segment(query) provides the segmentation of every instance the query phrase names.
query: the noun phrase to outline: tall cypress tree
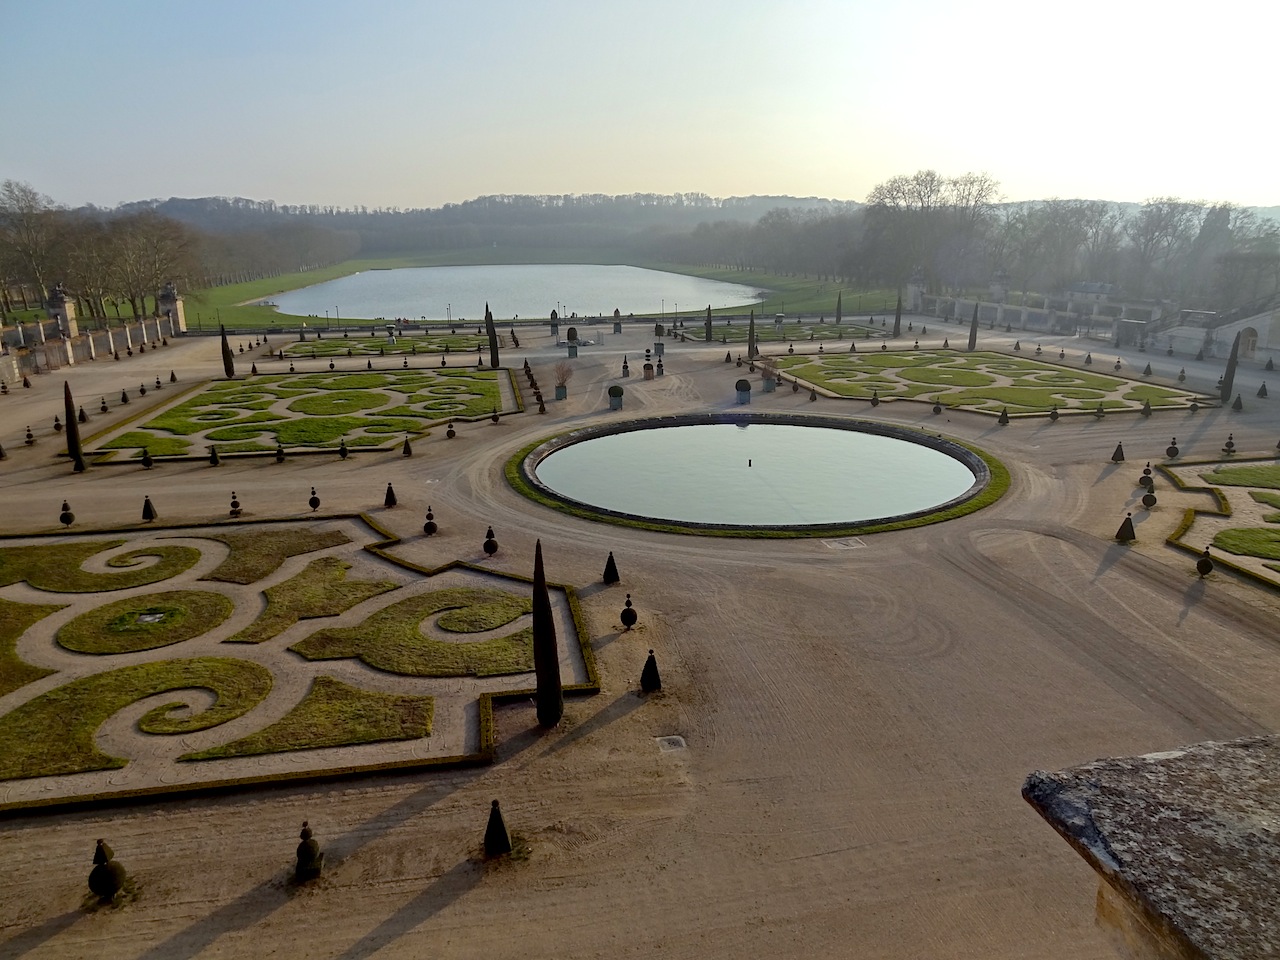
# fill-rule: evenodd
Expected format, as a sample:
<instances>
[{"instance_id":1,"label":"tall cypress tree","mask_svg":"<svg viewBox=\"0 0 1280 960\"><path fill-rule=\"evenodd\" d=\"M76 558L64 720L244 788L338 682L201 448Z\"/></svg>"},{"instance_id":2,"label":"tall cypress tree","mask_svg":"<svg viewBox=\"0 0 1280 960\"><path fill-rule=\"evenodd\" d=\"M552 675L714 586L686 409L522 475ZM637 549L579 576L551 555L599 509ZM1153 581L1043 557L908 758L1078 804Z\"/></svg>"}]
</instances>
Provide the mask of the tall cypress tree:
<instances>
[{"instance_id":1,"label":"tall cypress tree","mask_svg":"<svg viewBox=\"0 0 1280 960\"><path fill-rule=\"evenodd\" d=\"M900 293L897 298L893 331L893 337L896 338L900 336L901 330L902 299Z\"/></svg>"},{"instance_id":2,"label":"tall cypress tree","mask_svg":"<svg viewBox=\"0 0 1280 960\"><path fill-rule=\"evenodd\" d=\"M1227 403L1231 398L1233 387L1234 377L1236 373L1241 335L1239 331L1235 336L1222 382L1220 396L1222 403Z\"/></svg>"},{"instance_id":3,"label":"tall cypress tree","mask_svg":"<svg viewBox=\"0 0 1280 960\"><path fill-rule=\"evenodd\" d=\"M488 305L486 302L485 319L485 326L489 342L490 362L490 366L495 369L499 366L498 342L498 338L493 317Z\"/></svg>"},{"instance_id":4,"label":"tall cypress tree","mask_svg":"<svg viewBox=\"0 0 1280 960\"><path fill-rule=\"evenodd\" d=\"M977 338L979 319L979 304L976 300L969 333L967 351L972 352L975 350Z\"/></svg>"},{"instance_id":5,"label":"tall cypress tree","mask_svg":"<svg viewBox=\"0 0 1280 960\"><path fill-rule=\"evenodd\" d=\"M532 625L534 662L536 678L536 706L538 721L541 726L549 728L558 725L563 713L563 696L555 625L545 578L540 540L536 542L532 597Z\"/></svg>"},{"instance_id":6,"label":"tall cypress tree","mask_svg":"<svg viewBox=\"0 0 1280 960\"><path fill-rule=\"evenodd\" d=\"M842 320L842 291L838 292L837 302L835 310L835 322L838 326Z\"/></svg>"},{"instance_id":7,"label":"tall cypress tree","mask_svg":"<svg viewBox=\"0 0 1280 960\"><path fill-rule=\"evenodd\" d=\"M753 360L756 355L756 327L755 323L754 310L751 310L748 332L748 360Z\"/></svg>"},{"instance_id":8,"label":"tall cypress tree","mask_svg":"<svg viewBox=\"0 0 1280 960\"><path fill-rule=\"evenodd\" d=\"M64 405L65 413L67 446L68 454L72 460L74 472L81 473L85 471L86 466L84 461L74 402L69 386L69 382L64 380Z\"/></svg>"},{"instance_id":9,"label":"tall cypress tree","mask_svg":"<svg viewBox=\"0 0 1280 960\"><path fill-rule=\"evenodd\" d=\"M711 342L712 338L712 323L711 306L708 304L705 322L705 342Z\"/></svg>"},{"instance_id":10,"label":"tall cypress tree","mask_svg":"<svg viewBox=\"0 0 1280 960\"><path fill-rule=\"evenodd\" d=\"M235 371L234 364L234 356L230 347L224 325L220 325L221 339L221 350L225 376L229 379L234 378Z\"/></svg>"}]
</instances>

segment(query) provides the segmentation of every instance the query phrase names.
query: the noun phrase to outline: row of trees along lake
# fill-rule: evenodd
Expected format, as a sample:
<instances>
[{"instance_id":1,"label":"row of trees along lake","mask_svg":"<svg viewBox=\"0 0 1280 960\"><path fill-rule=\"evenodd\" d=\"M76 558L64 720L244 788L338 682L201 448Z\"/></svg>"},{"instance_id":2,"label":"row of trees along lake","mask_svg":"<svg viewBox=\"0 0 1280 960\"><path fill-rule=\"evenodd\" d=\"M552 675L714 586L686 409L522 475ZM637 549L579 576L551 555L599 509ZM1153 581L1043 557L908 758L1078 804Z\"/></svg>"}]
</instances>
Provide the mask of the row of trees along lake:
<instances>
[{"instance_id":1,"label":"row of trees along lake","mask_svg":"<svg viewBox=\"0 0 1280 960\"><path fill-rule=\"evenodd\" d=\"M147 200L111 207L68 208L23 182L0 183L0 312L38 308L48 287L61 281L85 317L141 316L154 307L154 294L171 278L187 291L311 271L352 260L415 257L421 262L554 262L573 255L597 261L728 269L742 272L809 277L853 288L898 287L917 274L935 294L985 289L992 276L1003 275L1014 296L1057 292L1079 281L1114 284L1128 297L1177 301L1184 308L1226 310L1271 296L1280 288L1280 211L1159 196L1140 203L1055 199L1004 203L998 182L982 173L948 177L929 170L894 177L876 186L863 202L768 196L714 198L701 194L487 196L431 209L300 206L233 198Z\"/></svg>"}]
</instances>

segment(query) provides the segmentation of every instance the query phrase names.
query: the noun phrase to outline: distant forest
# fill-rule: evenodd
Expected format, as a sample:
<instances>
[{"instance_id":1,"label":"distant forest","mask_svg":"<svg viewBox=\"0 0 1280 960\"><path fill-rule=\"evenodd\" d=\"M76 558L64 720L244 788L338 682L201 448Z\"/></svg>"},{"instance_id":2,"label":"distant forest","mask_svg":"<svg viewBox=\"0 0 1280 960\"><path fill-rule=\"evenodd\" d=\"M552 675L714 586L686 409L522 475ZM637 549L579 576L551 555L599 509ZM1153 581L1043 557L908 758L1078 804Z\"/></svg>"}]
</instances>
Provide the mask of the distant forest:
<instances>
[{"instance_id":1,"label":"distant forest","mask_svg":"<svg viewBox=\"0 0 1280 960\"><path fill-rule=\"evenodd\" d=\"M729 268L771 274L811 276L857 287L899 286L917 276L935 293L982 289L996 276L1016 293L1057 293L1078 282L1110 284L1128 298L1174 301L1184 307L1225 310L1274 296L1280 288L1280 225L1267 210L1162 197L1136 204L1058 199L1019 203L1002 203L998 182L980 173L949 177L927 170L891 178L873 189L864 202L773 196L714 198L704 194L552 195L493 195L431 209L300 206L225 197L136 201L111 208L66 208L27 184L6 179L0 188L0 311L38 305L50 285L61 282L87 315L106 317L108 304L140 314L168 278L187 289L216 286L319 268L359 257L371 259L487 249L547 252L581 250L631 262Z\"/></svg>"}]
</instances>

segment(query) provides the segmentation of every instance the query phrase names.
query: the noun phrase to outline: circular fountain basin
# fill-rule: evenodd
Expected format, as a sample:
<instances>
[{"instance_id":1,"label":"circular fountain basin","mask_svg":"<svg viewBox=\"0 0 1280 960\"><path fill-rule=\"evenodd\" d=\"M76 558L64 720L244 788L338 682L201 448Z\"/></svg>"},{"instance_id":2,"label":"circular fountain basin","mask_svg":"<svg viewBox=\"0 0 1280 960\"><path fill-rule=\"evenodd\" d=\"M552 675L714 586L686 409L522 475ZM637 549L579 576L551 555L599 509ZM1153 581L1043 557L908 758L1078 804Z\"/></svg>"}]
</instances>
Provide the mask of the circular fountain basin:
<instances>
[{"instance_id":1,"label":"circular fountain basin","mask_svg":"<svg viewBox=\"0 0 1280 960\"><path fill-rule=\"evenodd\" d=\"M519 463L521 479L538 495L588 517L696 532L827 534L839 530L862 530L910 521L931 522L981 494L992 478L989 463L969 448L922 432L874 422L815 416L766 416L745 414L666 417L583 429L542 443Z\"/></svg>"}]
</instances>

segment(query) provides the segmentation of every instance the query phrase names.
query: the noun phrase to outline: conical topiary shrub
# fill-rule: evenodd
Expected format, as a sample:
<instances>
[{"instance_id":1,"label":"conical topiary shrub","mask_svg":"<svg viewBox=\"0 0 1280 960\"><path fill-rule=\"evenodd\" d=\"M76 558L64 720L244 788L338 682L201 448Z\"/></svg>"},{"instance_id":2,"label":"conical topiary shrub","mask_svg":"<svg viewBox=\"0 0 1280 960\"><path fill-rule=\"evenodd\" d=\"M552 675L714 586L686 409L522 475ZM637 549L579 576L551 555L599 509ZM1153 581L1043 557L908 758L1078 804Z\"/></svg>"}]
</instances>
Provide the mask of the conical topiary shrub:
<instances>
[{"instance_id":1,"label":"conical topiary shrub","mask_svg":"<svg viewBox=\"0 0 1280 960\"><path fill-rule=\"evenodd\" d=\"M1152 407L1149 399L1145 399L1141 411L1142 416L1149 417L1152 415Z\"/></svg>"},{"instance_id":2,"label":"conical topiary shrub","mask_svg":"<svg viewBox=\"0 0 1280 960\"><path fill-rule=\"evenodd\" d=\"M321 875L324 857L309 825L308 821L304 821L299 835L300 841L296 849L296 859L294 875L294 880L299 883L303 883L316 879Z\"/></svg>"},{"instance_id":3,"label":"conical topiary shrub","mask_svg":"<svg viewBox=\"0 0 1280 960\"><path fill-rule=\"evenodd\" d=\"M627 593L624 608L621 612L620 619L622 624L626 630L630 630L636 623L638 619L638 615L633 606L630 593Z\"/></svg>"},{"instance_id":4,"label":"conical topiary shrub","mask_svg":"<svg viewBox=\"0 0 1280 960\"><path fill-rule=\"evenodd\" d=\"M1111 460L1114 463L1119 463L1124 461L1125 459L1122 442L1118 442L1116 447L1112 455Z\"/></svg>"},{"instance_id":5,"label":"conical topiary shrub","mask_svg":"<svg viewBox=\"0 0 1280 960\"><path fill-rule=\"evenodd\" d=\"M211 445L209 448L209 462L211 466L219 466L221 462L219 454L216 445Z\"/></svg>"},{"instance_id":6,"label":"conical topiary shrub","mask_svg":"<svg viewBox=\"0 0 1280 960\"><path fill-rule=\"evenodd\" d=\"M1132 519L1132 515L1130 512L1125 518L1115 536L1116 540L1123 543L1128 543L1136 540L1136 535Z\"/></svg>"},{"instance_id":7,"label":"conical topiary shrub","mask_svg":"<svg viewBox=\"0 0 1280 960\"><path fill-rule=\"evenodd\" d=\"M123 865L114 860L113 850L101 839L97 839L93 859L94 866L88 878L88 885L92 893L96 895L103 904L111 903L123 888L127 880L127 873Z\"/></svg>"},{"instance_id":8,"label":"conical topiary shrub","mask_svg":"<svg viewBox=\"0 0 1280 960\"><path fill-rule=\"evenodd\" d=\"M384 501L384 507L389 508L395 507L397 504L397 499L392 485L389 481L387 485Z\"/></svg>"},{"instance_id":9,"label":"conical topiary shrub","mask_svg":"<svg viewBox=\"0 0 1280 960\"><path fill-rule=\"evenodd\" d=\"M1150 363L1147 363L1144 368L1142 376L1152 376L1152 369Z\"/></svg>"},{"instance_id":10,"label":"conical topiary shrub","mask_svg":"<svg viewBox=\"0 0 1280 960\"><path fill-rule=\"evenodd\" d=\"M233 379L235 374L234 361L234 355L229 345L226 332L224 325L220 325L221 341L221 350L224 372L227 379Z\"/></svg>"},{"instance_id":11,"label":"conical topiary shrub","mask_svg":"<svg viewBox=\"0 0 1280 960\"><path fill-rule=\"evenodd\" d=\"M1232 404L1231 409L1236 412L1241 412L1244 408L1241 394L1237 394L1235 401Z\"/></svg>"},{"instance_id":12,"label":"conical topiary shrub","mask_svg":"<svg viewBox=\"0 0 1280 960\"><path fill-rule=\"evenodd\" d=\"M1264 381L1257 392L1257 396L1260 398L1267 398L1268 395L1266 383Z\"/></svg>"},{"instance_id":13,"label":"conical topiary shrub","mask_svg":"<svg viewBox=\"0 0 1280 960\"><path fill-rule=\"evenodd\" d=\"M158 514L148 496L144 496L144 503L142 513L142 520L145 522L151 522L158 518Z\"/></svg>"},{"instance_id":14,"label":"conical topiary shrub","mask_svg":"<svg viewBox=\"0 0 1280 960\"><path fill-rule=\"evenodd\" d=\"M532 592L532 622L534 665L536 680L536 699L538 723L547 728L557 726L563 714L563 695L556 630L545 575L540 540L536 542Z\"/></svg>"},{"instance_id":15,"label":"conical topiary shrub","mask_svg":"<svg viewBox=\"0 0 1280 960\"><path fill-rule=\"evenodd\" d=\"M640 677L641 690L646 693L650 693L660 690L662 685L654 651L650 649Z\"/></svg>"},{"instance_id":16,"label":"conical topiary shrub","mask_svg":"<svg viewBox=\"0 0 1280 960\"><path fill-rule=\"evenodd\" d=\"M79 432L79 422L74 415L74 403L68 381L64 381L64 404L66 419L66 434L68 454L73 464L73 471L77 473L83 473L86 469Z\"/></svg>"},{"instance_id":17,"label":"conical topiary shrub","mask_svg":"<svg viewBox=\"0 0 1280 960\"><path fill-rule=\"evenodd\" d=\"M407 458L412 456L412 450L408 436L407 435L402 445L402 456Z\"/></svg>"},{"instance_id":18,"label":"conical topiary shrub","mask_svg":"<svg viewBox=\"0 0 1280 960\"><path fill-rule=\"evenodd\" d=\"M998 423L1001 425L1009 425L1010 420L1007 409L1007 407L1003 407L1001 413L998 418Z\"/></svg>"},{"instance_id":19,"label":"conical topiary shrub","mask_svg":"<svg viewBox=\"0 0 1280 960\"><path fill-rule=\"evenodd\" d=\"M605 584L614 584L620 582L620 578L612 552L610 552L607 559L602 579Z\"/></svg>"},{"instance_id":20,"label":"conical topiary shrub","mask_svg":"<svg viewBox=\"0 0 1280 960\"><path fill-rule=\"evenodd\" d=\"M484 837L484 850L486 858L493 858L511 853L513 848L509 833L497 799L492 801Z\"/></svg>"},{"instance_id":21,"label":"conical topiary shrub","mask_svg":"<svg viewBox=\"0 0 1280 960\"><path fill-rule=\"evenodd\" d=\"M486 538L482 546L484 553L491 557L498 551L499 546L495 538L493 528L489 526L486 533Z\"/></svg>"}]
</instances>

